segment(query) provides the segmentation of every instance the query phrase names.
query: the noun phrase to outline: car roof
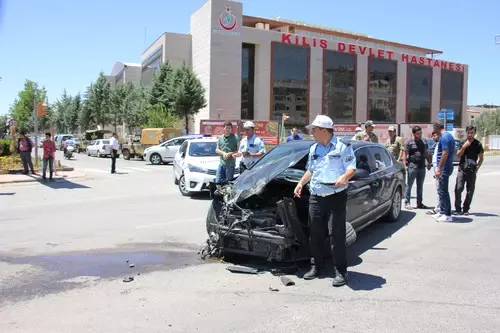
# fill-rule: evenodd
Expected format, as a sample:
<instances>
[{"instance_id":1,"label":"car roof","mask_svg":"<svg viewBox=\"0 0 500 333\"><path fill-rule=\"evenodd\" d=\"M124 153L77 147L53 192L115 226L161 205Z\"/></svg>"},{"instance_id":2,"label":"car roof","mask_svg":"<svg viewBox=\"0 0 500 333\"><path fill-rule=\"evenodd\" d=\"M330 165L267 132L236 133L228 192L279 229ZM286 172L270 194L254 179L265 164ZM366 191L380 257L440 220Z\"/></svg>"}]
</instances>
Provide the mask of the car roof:
<instances>
[{"instance_id":1,"label":"car roof","mask_svg":"<svg viewBox=\"0 0 500 333\"><path fill-rule=\"evenodd\" d=\"M384 147L383 145L371 142L362 141L354 140L349 140L340 138L344 143L349 144L353 147L353 151L359 148L367 146L368 147ZM306 149L311 146L314 142L315 141L303 140L295 140L282 144L285 145L295 145L302 148Z\"/></svg>"}]
</instances>

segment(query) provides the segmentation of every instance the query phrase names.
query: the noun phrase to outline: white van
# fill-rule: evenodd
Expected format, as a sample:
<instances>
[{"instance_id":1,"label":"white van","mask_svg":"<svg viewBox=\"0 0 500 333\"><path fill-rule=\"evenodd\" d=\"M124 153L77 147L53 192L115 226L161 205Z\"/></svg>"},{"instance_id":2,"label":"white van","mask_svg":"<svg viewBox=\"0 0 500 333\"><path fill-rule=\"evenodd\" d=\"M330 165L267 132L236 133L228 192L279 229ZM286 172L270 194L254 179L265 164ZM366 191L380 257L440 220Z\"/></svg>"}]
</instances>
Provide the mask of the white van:
<instances>
[{"instance_id":1,"label":"white van","mask_svg":"<svg viewBox=\"0 0 500 333\"><path fill-rule=\"evenodd\" d=\"M197 139L187 140L182 144L175 156L173 164L174 172L174 183L179 186L179 190L183 196L188 196L197 192L208 191L211 183L215 182L216 174L220 161L220 156L216 155L217 138L212 137ZM235 174L236 178L239 174L239 168L236 167ZM241 158L236 158L236 166L239 165Z\"/></svg>"}]
</instances>

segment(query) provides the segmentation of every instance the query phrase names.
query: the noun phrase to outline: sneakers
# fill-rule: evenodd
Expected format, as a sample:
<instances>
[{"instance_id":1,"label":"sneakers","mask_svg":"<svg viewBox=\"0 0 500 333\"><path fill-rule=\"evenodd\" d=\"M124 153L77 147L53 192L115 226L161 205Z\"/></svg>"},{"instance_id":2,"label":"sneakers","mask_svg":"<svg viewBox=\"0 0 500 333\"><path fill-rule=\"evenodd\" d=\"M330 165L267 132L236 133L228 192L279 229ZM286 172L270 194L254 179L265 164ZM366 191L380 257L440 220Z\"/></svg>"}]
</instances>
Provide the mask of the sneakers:
<instances>
[{"instance_id":1,"label":"sneakers","mask_svg":"<svg viewBox=\"0 0 500 333\"><path fill-rule=\"evenodd\" d=\"M439 222L453 222L453 217L451 216L442 215L437 218L438 223Z\"/></svg>"}]
</instances>

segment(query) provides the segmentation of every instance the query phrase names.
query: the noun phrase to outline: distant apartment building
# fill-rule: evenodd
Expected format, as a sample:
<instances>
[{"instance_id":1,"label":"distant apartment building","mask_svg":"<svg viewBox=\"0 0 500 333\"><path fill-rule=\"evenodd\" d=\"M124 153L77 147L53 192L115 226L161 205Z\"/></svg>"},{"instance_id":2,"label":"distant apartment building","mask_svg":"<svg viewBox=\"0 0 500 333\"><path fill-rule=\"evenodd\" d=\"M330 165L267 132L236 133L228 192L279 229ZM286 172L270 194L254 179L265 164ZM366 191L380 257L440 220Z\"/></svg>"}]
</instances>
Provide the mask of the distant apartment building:
<instances>
[{"instance_id":1,"label":"distant apartment building","mask_svg":"<svg viewBox=\"0 0 500 333\"><path fill-rule=\"evenodd\" d=\"M284 112L290 117L289 123L300 126L307 125L317 114L327 114L338 124L350 124L363 122L368 119L381 123L430 123L436 120L440 109L455 109L454 127L461 127L466 124L468 65L440 59L441 51L377 39L367 35L358 34L280 19L272 19L243 15L243 5L237 1L209 0L191 16L190 34L165 33L141 54L142 85L149 85L155 72L166 59L176 67L185 63L193 68L206 90L207 106L196 116L194 130L199 130L199 119L230 119L279 120Z\"/></svg>"}]
</instances>

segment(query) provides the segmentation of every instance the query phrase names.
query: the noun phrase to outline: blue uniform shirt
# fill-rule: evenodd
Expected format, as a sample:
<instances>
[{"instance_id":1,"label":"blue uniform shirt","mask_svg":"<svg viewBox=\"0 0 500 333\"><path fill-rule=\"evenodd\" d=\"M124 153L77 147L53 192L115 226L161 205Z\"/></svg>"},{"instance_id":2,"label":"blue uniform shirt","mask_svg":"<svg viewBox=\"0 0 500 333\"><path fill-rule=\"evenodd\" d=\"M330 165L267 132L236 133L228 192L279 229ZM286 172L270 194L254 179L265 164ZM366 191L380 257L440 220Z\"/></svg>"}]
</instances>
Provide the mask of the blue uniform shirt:
<instances>
[{"instance_id":1,"label":"blue uniform shirt","mask_svg":"<svg viewBox=\"0 0 500 333\"><path fill-rule=\"evenodd\" d=\"M293 136L295 135L291 135L287 137L286 142L288 142L296 140L302 140L302 137L299 135Z\"/></svg>"},{"instance_id":2,"label":"blue uniform shirt","mask_svg":"<svg viewBox=\"0 0 500 333\"><path fill-rule=\"evenodd\" d=\"M309 184L311 194L315 195L324 196L330 195L347 189L347 184L343 186L327 185L323 183L331 184L348 170L356 170L356 159L351 145L346 145L336 137L334 135L328 145L324 146L318 143L313 144L310 148L307 166L307 170L313 174Z\"/></svg>"},{"instance_id":3,"label":"blue uniform shirt","mask_svg":"<svg viewBox=\"0 0 500 333\"><path fill-rule=\"evenodd\" d=\"M239 152L241 153L248 152L253 154L256 153L266 153L264 141L258 137L254 134L253 136L249 138L247 137L243 138L240 142ZM259 159L259 157L242 157L242 163L247 167L249 167Z\"/></svg>"}]
</instances>

